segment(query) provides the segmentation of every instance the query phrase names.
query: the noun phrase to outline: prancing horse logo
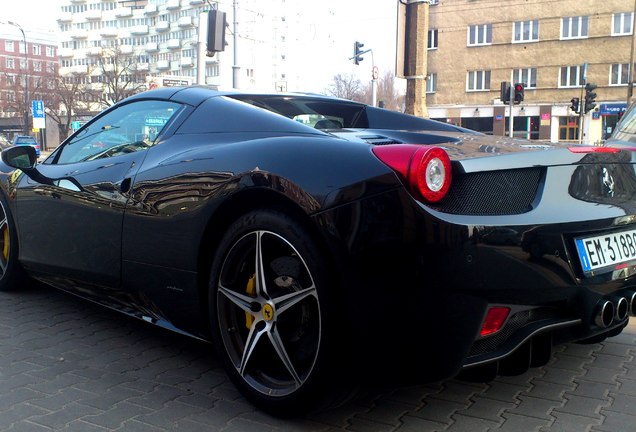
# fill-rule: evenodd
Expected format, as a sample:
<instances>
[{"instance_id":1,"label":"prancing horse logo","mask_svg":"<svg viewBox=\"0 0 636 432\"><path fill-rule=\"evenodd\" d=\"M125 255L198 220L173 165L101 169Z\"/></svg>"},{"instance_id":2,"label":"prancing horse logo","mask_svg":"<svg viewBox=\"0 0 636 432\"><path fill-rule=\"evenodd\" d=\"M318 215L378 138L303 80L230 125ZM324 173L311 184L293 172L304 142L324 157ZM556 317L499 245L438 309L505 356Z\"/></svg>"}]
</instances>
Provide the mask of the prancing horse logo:
<instances>
[{"instance_id":1,"label":"prancing horse logo","mask_svg":"<svg viewBox=\"0 0 636 432\"><path fill-rule=\"evenodd\" d=\"M273 307L269 304L265 304L262 309L262 311L264 318L266 321L270 321L273 319L274 311Z\"/></svg>"},{"instance_id":2,"label":"prancing horse logo","mask_svg":"<svg viewBox=\"0 0 636 432\"><path fill-rule=\"evenodd\" d=\"M611 197L613 197L615 189L614 191L615 184L613 176L610 174L608 170L604 167L602 170L602 182L603 184L606 188L606 194Z\"/></svg>"}]
</instances>

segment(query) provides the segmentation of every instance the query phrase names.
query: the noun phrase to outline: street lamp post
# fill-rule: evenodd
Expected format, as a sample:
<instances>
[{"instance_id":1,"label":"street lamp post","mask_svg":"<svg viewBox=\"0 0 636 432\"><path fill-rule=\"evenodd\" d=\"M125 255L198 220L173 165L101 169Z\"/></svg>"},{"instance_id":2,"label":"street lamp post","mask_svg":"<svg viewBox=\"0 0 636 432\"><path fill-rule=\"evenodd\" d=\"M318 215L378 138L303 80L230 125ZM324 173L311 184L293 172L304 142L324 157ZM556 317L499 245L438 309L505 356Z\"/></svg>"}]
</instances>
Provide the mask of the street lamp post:
<instances>
[{"instance_id":1,"label":"street lamp post","mask_svg":"<svg viewBox=\"0 0 636 432\"><path fill-rule=\"evenodd\" d=\"M28 129L29 105L29 77L28 58L28 54L27 43L25 33L23 29L19 24L12 21L7 21L7 24L11 25L18 28L22 34L24 49L24 56L25 68L24 73L25 77L24 100L23 130L24 135L28 135L29 130Z\"/></svg>"}]
</instances>

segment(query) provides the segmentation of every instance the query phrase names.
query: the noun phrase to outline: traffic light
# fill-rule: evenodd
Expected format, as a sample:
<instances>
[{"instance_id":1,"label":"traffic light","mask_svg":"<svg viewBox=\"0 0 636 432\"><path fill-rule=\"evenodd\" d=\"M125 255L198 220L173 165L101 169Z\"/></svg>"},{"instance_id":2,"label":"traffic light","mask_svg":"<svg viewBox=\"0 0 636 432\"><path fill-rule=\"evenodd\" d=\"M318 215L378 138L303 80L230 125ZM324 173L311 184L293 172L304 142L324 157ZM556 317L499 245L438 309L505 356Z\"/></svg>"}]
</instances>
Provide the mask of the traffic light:
<instances>
[{"instance_id":1,"label":"traffic light","mask_svg":"<svg viewBox=\"0 0 636 432\"><path fill-rule=\"evenodd\" d=\"M580 99L577 97L575 97L571 99L571 104L570 108L574 113L578 114L581 112L579 111L580 105Z\"/></svg>"},{"instance_id":2,"label":"traffic light","mask_svg":"<svg viewBox=\"0 0 636 432\"><path fill-rule=\"evenodd\" d=\"M597 95L594 91L597 87L597 85L591 83L585 84L585 103L584 107L585 113L587 113L596 107L595 99Z\"/></svg>"},{"instance_id":3,"label":"traffic light","mask_svg":"<svg viewBox=\"0 0 636 432\"><path fill-rule=\"evenodd\" d=\"M515 104L519 104L520 102L524 101L524 96L525 84L523 83L515 83L514 86L514 102Z\"/></svg>"},{"instance_id":4,"label":"traffic light","mask_svg":"<svg viewBox=\"0 0 636 432\"><path fill-rule=\"evenodd\" d=\"M508 82L504 81L502 82L501 83L500 94L500 98L503 103L509 103L510 99L510 86Z\"/></svg>"},{"instance_id":5,"label":"traffic light","mask_svg":"<svg viewBox=\"0 0 636 432\"><path fill-rule=\"evenodd\" d=\"M364 44L358 41L357 41L355 42L354 43L354 54L353 58L354 64L359 65L359 64L363 59L362 55L361 57L362 51L362 47L363 49Z\"/></svg>"},{"instance_id":6,"label":"traffic light","mask_svg":"<svg viewBox=\"0 0 636 432\"><path fill-rule=\"evenodd\" d=\"M225 13L217 10L211 10L208 14L207 52L213 53L221 51L224 51L226 43L225 41L226 15Z\"/></svg>"}]
</instances>

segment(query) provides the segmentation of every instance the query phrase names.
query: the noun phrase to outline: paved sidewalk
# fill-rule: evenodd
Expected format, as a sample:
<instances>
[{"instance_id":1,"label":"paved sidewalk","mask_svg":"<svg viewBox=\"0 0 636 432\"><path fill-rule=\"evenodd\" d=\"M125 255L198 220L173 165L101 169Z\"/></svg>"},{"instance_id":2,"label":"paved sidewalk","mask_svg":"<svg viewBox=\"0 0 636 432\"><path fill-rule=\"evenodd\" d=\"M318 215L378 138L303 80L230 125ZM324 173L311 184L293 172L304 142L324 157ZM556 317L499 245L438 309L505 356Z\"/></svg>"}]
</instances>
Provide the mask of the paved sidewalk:
<instances>
[{"instance_id":1,"label":"paved sidewalk","mask_svg":"<svg viewBox=\"0 0 636 432\"><path fill-rule=\"evenodd\" d=\"M476 385L453 380L436 385L411 387L381 393L373 391L338 409L300 420L279 420L257 411L240 396L228 380L210 346L165 332L49 288L38 286L11 293L0 293L0 431L59 431L275 431L279 430L318 431L487 431L496 432L554 431L599 432L636 431L636 324L631 324L624 333L601 344L561 346L548 367L534 369L522 376L501 378L488 385Z\"/></svg>"}]
</instances>

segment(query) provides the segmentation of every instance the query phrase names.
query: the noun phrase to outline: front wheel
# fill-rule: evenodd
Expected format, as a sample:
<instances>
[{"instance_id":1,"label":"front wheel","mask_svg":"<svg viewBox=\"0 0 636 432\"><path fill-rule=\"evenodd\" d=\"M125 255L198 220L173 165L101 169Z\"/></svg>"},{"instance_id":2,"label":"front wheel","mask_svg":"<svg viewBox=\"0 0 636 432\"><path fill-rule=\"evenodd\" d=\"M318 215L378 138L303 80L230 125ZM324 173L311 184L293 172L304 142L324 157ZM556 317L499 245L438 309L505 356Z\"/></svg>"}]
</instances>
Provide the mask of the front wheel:
<instances>
[{"instance_id":1,"label":"front wheel","mask_svg":"<svg viewBox=\"0 0 636 432\"><path fill-rule=\"evenodd\" d=\"M327 268L315 242L302 225L282 213L262 210L244 215L230 227L220 244L211 275L210 299L211 321L215 343L231 378L243 394L259 407L278 415L291 415L310 409L332 388L340 384L331 382L338 374L328 366L335 359L332 354L337 343L333 330L336 318L329 298L333 293L328 280Z\"/></svg>"},{"instance_id":2,"label":"front wheel","mask_svg":"<svg viewBox=\"0 0 636 432\"><path fill-rule=\"evenodd\" d=\"M4 196L0 195L0 291L10 291L18 288L25 279L24 273L18 259L18 244L17 235L13 218L10 212L8 204Z\"/></svg>"}]
</instances>

